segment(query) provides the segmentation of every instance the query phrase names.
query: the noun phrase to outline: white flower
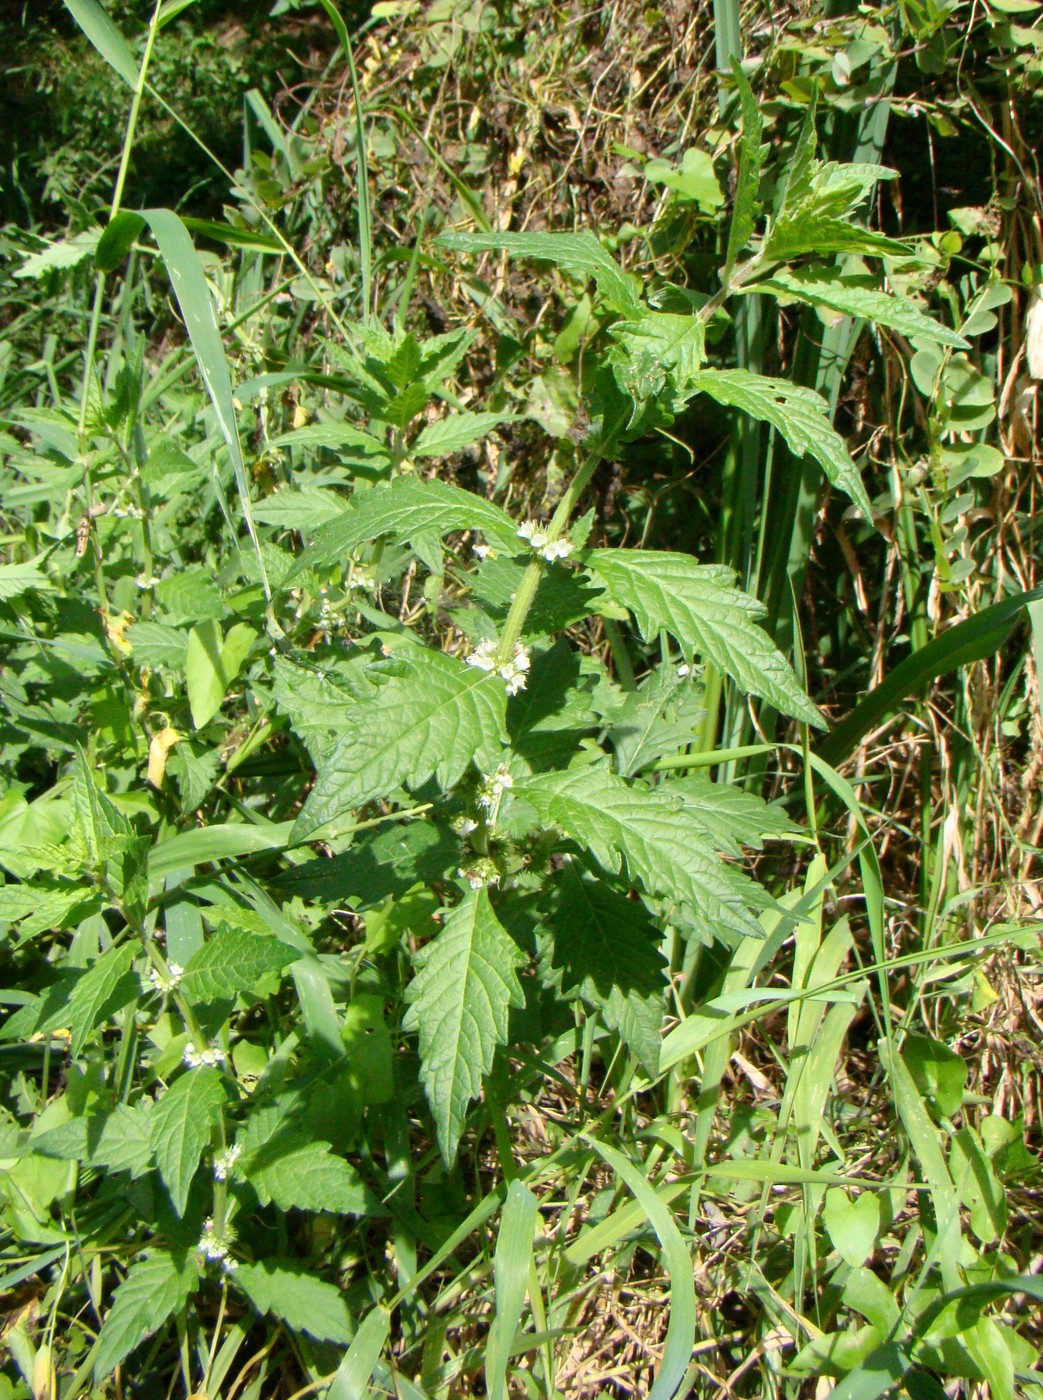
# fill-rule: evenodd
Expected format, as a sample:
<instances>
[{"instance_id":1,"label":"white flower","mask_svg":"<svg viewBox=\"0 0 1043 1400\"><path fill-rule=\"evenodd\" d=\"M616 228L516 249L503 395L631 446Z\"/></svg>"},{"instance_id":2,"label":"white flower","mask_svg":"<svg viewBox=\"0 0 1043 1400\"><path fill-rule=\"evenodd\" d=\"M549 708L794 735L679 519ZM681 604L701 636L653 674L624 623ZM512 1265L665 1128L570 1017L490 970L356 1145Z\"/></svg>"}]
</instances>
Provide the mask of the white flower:
<instances>
[{"instance_id":1,"label":"white flower","mask_svg":"<svg viewBox=\"0 0 1043 1400\"><path fill-rule=\"evenodd\" d=\"M547 544L541 549L542 557L548 562L552 562L569 557L573 549L572 542L565 536L555 541Z\"/></svg>"},{"instance_id":2,"label":"white flower","mask_svg":"<svg viewBox=\"0 0 1043 1400\"><path fill-rule=\"evenodd\" d=\"M461 821L459 829L460 835L466 837L475 831L479 824L474 820L470 818L466 818Z\"/></svg>"},{"instance_id":3,"label":"white flower","mask_svg":"<svg viewBox=\"0 0 1043 1400\"><path fill-rule=\"evenodd\" d=\"M204 1228L197 1247L197 1252L205 1256L208 1261L219 1263L226 1274L231 1273L238 1267L238 1262L229 1256L228 1246L219 1240L215 1234L213 1218L207 1218L204 1224Z\"/></svg>"},{"instance_id":4,"label":"white flower","mask_svg":"<svg viewBox=\"0 0 1043 1400\"><path fill-rule=\"evenodd\" d=\"M496 557L492 547L484 543L477 543L472 545L472 552L481 560Z\"/></svg>"},{"instance_id":5,"label":"white flower","mask_svg":"<svg viewBox=\"0 0 1043 1400\"><path fill-rule=\"evenodd\" d=\"M236 1163L242 1152L242 1146L234 1143L214 1159L213 1175L216 1181L226 1181L234 1169Z\"/></svg>"},{"instance_id":6,"label":"white flower","mask_svg":"<svg viewBox=\"0 0 1043 1400\"><path fill-rule=\"evenodd\" d=\"M467 664L489 673L496 669L496 658L497 642L493 640L486 640L479 644L465 659Z\"/></svg>"},{"instance_id":7,"label":"white flower","mask_svg":"<svg viewBox=\"0 0 1043 1400\"><path fill-rule=\"evenodd\" d=\"M478 799L480 806L490 811L499 805L505 792L513 787L513 778L505 765L500 765L494 773L484 779Z\"/></svg>"},{"instance_id":8,"label":"white flower","mask_svg":"<svg viewBox=\"0 0 1043 1400\"><path fill-rule=\"evenodd\" d=\"M677 675L679 679L684 679L690 674L691 668L687 663L682 663L677 669Z\"/></svg>"},{"instance_id":9,"label":"white flower","mask_svg":"<svg viewBox=\"0 0 1043 1400\"><path fill-rule=\"evenodd\" d=\"M517 535L528 542L533 551L539 554L548 562L566 558L571 554L573 547L570 541L566 538L550 541L548 530L532 520L527 520L517 529Z\"/></svg>"},{"instance_id":10,"label":"white flower","mask_svg":"<svg viewBox=\"0 0 1043 1400\"><path fill-rule=\"evenodd\" d=\"M473 868L459 868L457 872L458 876L466 880L471 890L479 890L500 884L500 876L490 862L485 862L481 865Z\"/></svg>"},{"instance_id":11,"label":"white flower","mask_svg":"<svg viewBox=\"0 0 1043 1400\"><path fill-rule=\"evenodd\" d=\"M149 967L148 972L148 979L152 986L157 992L166 993L173 989L180 981L184 974L184 967L173 961L168 964L169 976L164 976L156 967Z\"/></svg>"},{"instance_id":12,"label":"white flower","mask_svg":"<svg viewBox=\"0 0 1043 1400\"><path fill-rule=\"evenodd\" d=\"M184 1064L189 1068L206 1067L218 1067L224 1064L227 1058L224 1051L219 1047L208 1047L200 1051L190 1044L186 1044L182 1058Z\"/></svg>"}]
</instances>

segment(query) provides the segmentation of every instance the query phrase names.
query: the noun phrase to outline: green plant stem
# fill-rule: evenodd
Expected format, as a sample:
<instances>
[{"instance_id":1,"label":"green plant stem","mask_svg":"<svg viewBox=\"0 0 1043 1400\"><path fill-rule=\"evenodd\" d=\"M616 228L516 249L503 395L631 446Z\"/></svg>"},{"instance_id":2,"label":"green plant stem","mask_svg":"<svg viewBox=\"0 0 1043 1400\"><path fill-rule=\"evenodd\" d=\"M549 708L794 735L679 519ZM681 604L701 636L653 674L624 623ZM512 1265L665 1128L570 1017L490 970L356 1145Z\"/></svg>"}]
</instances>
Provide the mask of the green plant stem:
<instances>
[{"instance_id":1,"label":"green plant stem","mask_svg":"<svg viewBox=\"0 0 1043 1400\"><path fill-rule=\"evenodd\" d=\"M551 517L546 533L548 543L552 543L562 536L577 504L599 465L609 452L618 435L618 428L604 435L591 451L570 482ZM503 664L510 660L520 639L527 616L532 606L546 563L540 555L534 555L527 566L507 617L497 650L497 662Z\"/></svg>"}]
</instances>

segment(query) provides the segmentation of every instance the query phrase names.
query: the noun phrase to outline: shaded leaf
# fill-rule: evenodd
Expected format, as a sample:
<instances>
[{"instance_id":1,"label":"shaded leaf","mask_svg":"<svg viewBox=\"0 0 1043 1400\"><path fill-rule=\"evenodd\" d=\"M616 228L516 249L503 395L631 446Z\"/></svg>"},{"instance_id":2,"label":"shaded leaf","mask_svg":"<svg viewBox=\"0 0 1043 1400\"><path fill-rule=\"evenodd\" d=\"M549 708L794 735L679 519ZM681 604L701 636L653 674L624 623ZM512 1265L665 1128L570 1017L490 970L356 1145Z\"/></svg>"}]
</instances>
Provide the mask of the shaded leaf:
<instances>
[{"instance_id":1,"label":"shaded leaf","mask_svg":"<svg viewBox=\"0 0 1043 1400\"><path fill-rule=\"evenodd\" d=\"M213 1001L251 990L266 977L279 972L301 956L301 952L274 938L227 927L216 930L201 949L193 955L185 969L181 984L184 995L191 1001Z\"/></svg>"},{"instance_id":2,"label":"shaded leaf","mask_svg":"<svg viewBox=\"0 0 1043 1400\"><path fill-rule=\"evenodd\" d=\"M262 1315L271 1314L296 1331L302 1331L319 1340L346 1345L350 1342L354 1331L345 1301L338 1287L317 1278L305 1268L292 1263L269 1261L253 1264L241 1263L231 1276L235 1285Z\"/></svg>"},{"instance_id":3,"label":"shaded leaf","mask_svg":"<svg viewBox=\"0 0 1043 1400\"><path fill-rule=\"evenodd\" d=\"M97 1352L94 1361L95 1379L101 1381L143 1341L184 1305L198 1284L198 1270L194 1256L157 1251L131 1267L124 1280L116 1290L99 1335Z\"/></svg>"},{"instance_id":4,"label":"shaded leaf","mask_svg":"<svg viewBox=\"0 0 1043 1400\"><path fill-rule=\"evenodd\" d=\"M225 1101L225 1093L220 1074L212 1068L199 1067L182 1074L157 1102L151 1114L150 1140L156 1165L178 1214L183 1215L192 1181L218 1115Z\"/></svg>"}]
</instances>

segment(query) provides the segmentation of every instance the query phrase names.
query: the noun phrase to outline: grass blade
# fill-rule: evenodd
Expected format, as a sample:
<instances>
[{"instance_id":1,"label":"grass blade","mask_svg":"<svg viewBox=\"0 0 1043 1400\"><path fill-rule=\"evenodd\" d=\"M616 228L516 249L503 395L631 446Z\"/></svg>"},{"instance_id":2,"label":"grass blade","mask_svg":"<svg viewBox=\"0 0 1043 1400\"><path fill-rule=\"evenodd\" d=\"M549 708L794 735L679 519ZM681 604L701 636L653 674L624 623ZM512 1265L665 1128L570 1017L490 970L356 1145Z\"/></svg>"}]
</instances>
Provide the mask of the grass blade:
<instances>
[{"instance_id":1,"label":"grass blade","mask_svg":"<svg viewBox=\"0 0 1043 1400\"><path fill-rule=\"evenodd\" d=\"M671 1286L670 1316L660 1369L647 1400L672 1400L685 1377L695 1339L696 1321L696 1299L691 1258L673 1218L643 1174L618 1151L588 1136L591 1146L617 1174L631 1190L656 1234L663 1249L665 1265Z\"/></svg>"},{"instance_id":2,"label":"grass blade","mask_svg":"<svg viewBox=\"0 0 1043 1400\"><path fill-rule=\"evenodd\" d=\"M66 7L91 43L99 53L132 89L136 86L138 79L138 66L122 34L109 16L95 0L64 0Z\"/></svg>"},{"instance_id":3,"label":"grass blade","mask_svg":"<svg viewBox=\"0 0 1043 1400\"><path fill-rule=\"evenodd\" d=\"M390 1330L390 1314L380 1306L372 1309L363 1320L342 1361L327 1394L326 1400L362 1400L372 1393L369 1383Z\"/></svg>"},{"instance_id":4,"label":"grass blade","mask_svg":"<svg viewBox=\"0 0 1043 1400\"><path fill-rule=\"evenodd\" d=\"M533 1238L537 1217L537 1199L521 1180L511 1182L504 1208L494 1258L494 1275L496 1298L496 1313L490 1332L486 1356L486 1391L491 1400L502 1400L507 1394L507 1365L522 1313L532 1258Z\"/></svg>"}]
</instances>

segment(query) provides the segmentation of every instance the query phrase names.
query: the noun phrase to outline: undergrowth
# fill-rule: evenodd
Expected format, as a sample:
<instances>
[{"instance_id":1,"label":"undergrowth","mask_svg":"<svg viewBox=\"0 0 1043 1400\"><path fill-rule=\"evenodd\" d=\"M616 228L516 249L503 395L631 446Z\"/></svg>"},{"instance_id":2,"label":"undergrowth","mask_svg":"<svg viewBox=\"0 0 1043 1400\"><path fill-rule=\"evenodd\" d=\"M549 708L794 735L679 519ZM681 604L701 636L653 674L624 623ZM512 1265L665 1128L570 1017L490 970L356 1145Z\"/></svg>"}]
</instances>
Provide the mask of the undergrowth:
<instances>
[{"instance_id":1,"label":"undergrowth","mask_svg":"<svg viewBox=\"0 0 1043 1400\"><path fill-rule=\"evenodd\" d=\"M1038 777L1037 381L1043 374L1039 181L1033 151L1041 47L1028 0L739 21L733 9L381 4L353 43L334 3L276 5L291 37L323 30L329 67L246 103L244 158L234 171L170 76L207 39L184 2L165 0L125 34L95 0L66 0L126 114L104 207L75 150L56 148L49 194L66 202L67 229L31 219L3 230L2 487L0 899L0 1285L8 1298L0 1397L582 1396L1034 1395L1039 1331ZM977 205L906 190L916 124L990 162L992 193ZM152 151L176 125L206 158L222 210L178 190L174 209L142 206Z\"/></svg>"}]
</instances>

